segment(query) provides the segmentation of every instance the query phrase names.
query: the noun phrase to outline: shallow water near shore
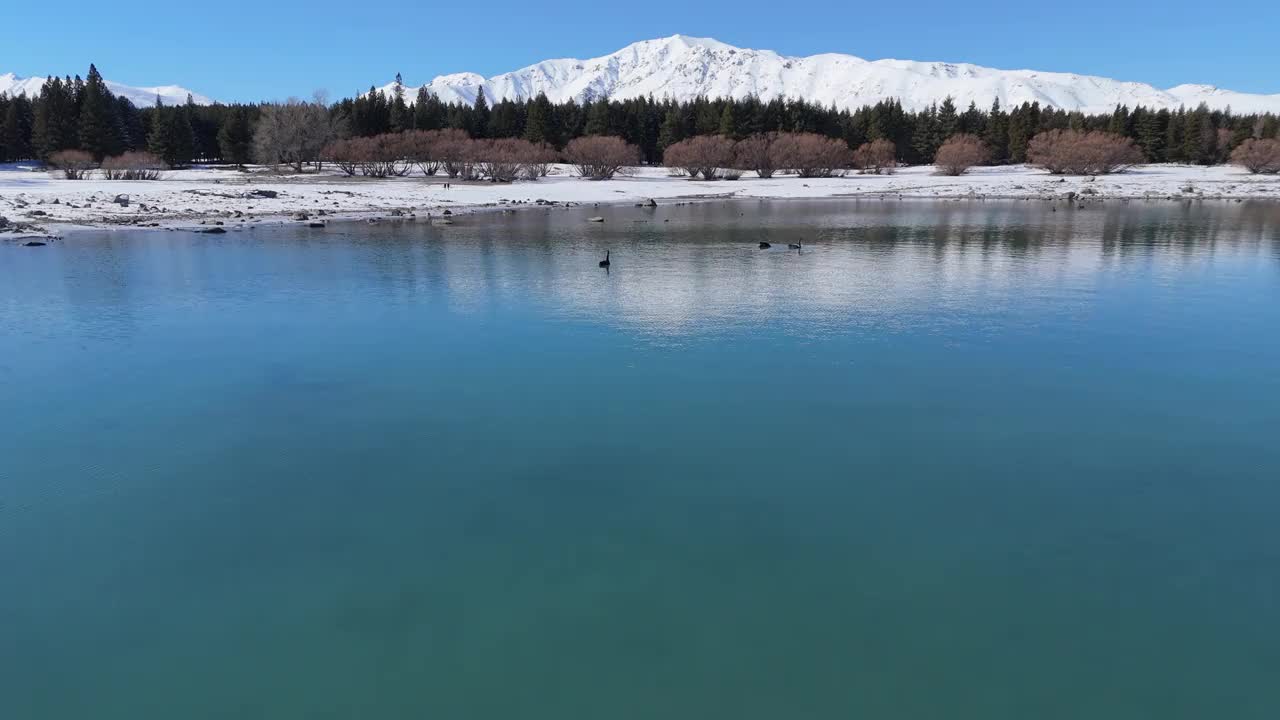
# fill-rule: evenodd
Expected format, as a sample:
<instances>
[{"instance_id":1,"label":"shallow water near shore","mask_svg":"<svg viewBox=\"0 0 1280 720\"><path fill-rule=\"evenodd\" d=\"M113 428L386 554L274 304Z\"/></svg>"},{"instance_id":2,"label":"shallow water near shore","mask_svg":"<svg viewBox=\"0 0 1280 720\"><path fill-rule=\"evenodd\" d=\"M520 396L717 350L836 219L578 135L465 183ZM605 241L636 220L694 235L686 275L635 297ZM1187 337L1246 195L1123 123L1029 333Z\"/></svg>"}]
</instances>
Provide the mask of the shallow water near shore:
<instances>
[{"instance_id":1,"label":"shallow water near shore","mask_svg":"<svg viewBox=\"0 0 1280 720\"><path fill-rule=\"evenodd\" d=\"M1100 203L1080 210L1040 203L791 201L540 210L461 217L452 225L398 224L260 228L231 234L84 232L39 249L0 244L0 716L27 719L278 718L1276 718L1280 702L1280 206L1262 203Z\"/></svg>"}]
</instances>

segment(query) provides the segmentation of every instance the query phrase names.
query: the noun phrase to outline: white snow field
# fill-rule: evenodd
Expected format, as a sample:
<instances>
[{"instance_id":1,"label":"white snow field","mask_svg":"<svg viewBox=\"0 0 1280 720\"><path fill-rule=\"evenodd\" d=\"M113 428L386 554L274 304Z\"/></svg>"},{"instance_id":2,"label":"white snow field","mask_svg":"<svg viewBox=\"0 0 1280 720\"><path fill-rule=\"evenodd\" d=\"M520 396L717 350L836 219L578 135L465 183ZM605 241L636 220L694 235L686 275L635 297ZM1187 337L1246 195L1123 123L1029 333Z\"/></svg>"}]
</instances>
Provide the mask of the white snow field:
<instances>
[{"instance_id":1,"label":"white snow field","mask_svg":"<svg viewBox=\"0 0 1280 720\"><path fill-rule=\"evenodd\" d=\"M1280 177L1251 175L1233 166L1147 165L1122 174L1096 177L1058 177L1028 166L977 168L960 178L937 175L931 166L904 168L891 175L854 175L809 180L792 175L763 179L748 175L737 181L694 181L669 175L665 168L642 168L607 182L576 178L569 166L556 166L551 177L508 184L450 181L446 178L415 175L386 179L344 177L337 173L279 174L261 167L242 172L214 167L167 172L159 181L66 180L38 168L14 165L0 167L0 216L32 227L33 232L57 233L77 227L198 227L221 224L230 229L265 223L296 222L295 215L306 212L309 221L353 219L416 219L485 209L574 204L632 204L652 198L659 203L725 198L947 198L960 200L1009 199L1091 202L1126 199L1195 201L1204 200L1280 200ZM118 195L128 195L128 205L115 202Z\"/></svg>"}]
</instances>

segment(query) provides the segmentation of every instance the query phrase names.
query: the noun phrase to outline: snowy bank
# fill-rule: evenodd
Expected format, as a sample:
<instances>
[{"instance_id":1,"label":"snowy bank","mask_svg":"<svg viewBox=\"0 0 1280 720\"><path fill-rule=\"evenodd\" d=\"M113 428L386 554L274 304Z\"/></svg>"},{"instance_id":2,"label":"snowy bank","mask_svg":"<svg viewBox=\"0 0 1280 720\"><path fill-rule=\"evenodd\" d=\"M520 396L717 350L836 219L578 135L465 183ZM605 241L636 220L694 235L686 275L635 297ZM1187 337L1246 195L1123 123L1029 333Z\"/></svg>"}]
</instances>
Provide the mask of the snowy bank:
<instances>
[{"instance_id":1,"label":"snowy bank","mask_svg":"<svg viewBox=\"0 0 1280 720\"><path fill-rule=\"evenodd\" d=\"M544 205L637 203L650 199L661 202L715 198L769 199L867 197L874 198L1017 199L1063 202L1092 202L1119 199L1182 200L1280 200L1280 177L1256 176L1232 166L1148 165L1118 175L1095 177L1057 177L1027 166L978 168L961 177L940 176L929 166L899 169L895 174L806 179L788 175L765 179L748 176L736 181L695 181L671 176L665 168L641 168L610 181L591 181L575 177L568 166L557 166L548 178L505 184L451 181L447 178L417 175L380 179L343 176L335 170L301 175L281 174L259 167L244 173L224 168L199 168L167 172L159 181L66 180L36 167L0 165L0 216L7 218L10 232L17 225L27 225L28 231L54 233L78 227L224 227L228 229L255 224L343 219L423 218L474 210Z\"/></svg>"}]
</instances>

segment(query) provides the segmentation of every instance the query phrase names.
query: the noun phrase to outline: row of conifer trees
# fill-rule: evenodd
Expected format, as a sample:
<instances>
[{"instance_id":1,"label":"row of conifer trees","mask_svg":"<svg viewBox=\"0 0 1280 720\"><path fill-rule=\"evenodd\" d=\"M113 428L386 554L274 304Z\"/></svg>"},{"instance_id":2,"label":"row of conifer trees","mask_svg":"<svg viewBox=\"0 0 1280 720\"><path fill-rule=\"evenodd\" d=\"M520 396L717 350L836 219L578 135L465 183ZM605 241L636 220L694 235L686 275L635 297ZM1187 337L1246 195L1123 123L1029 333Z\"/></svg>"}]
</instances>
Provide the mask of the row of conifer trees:
<instances>
[{"instance_id":1,"label":"row of conifer trees","mask_svg":"<svg viewBox=\"0 0 1280 720\"><path fill-rule=\"evenodd\" d=\"M1220 163L1245 139L1280 136L1280 119L1275 115L1244 115L1202 107L1176 110L1118 107L1111 113L1087 115L1028 103L1016 107L958 108L948 97L923 110L909 111L896 101L884 101L853 110L843 110L799 100L697 98L686 102L650 98L553 103L545 96L492 103L481 91L474 103L446 103L424 89L410 94L397 79L390 92L375 89L325 106L346 135L363 138L404 130L461 129L476 138L520 138L561 148L574 138L590 135L617 135L638 148L644 162L660 163L664 149L691 136L720 135L735 139L773 131L816 133L842 140L852 149L879 138L892 142L899 161L908 164L931 163L944 140L958 133L976 135L986 143L992 164L1025 162L1029 140L1042 131L1057 129L1103 130L1132 138L1149 162ZM43 159L60 150L82 149L99 159L134 150L149 151L174 168L194 162L253 162L253 128L262 106L255 104L178 105L137 108L126 98L114 96L92 64L86 78L50 78L37 98L0 96L0 161Z\"/></svg>"}]
</instances>

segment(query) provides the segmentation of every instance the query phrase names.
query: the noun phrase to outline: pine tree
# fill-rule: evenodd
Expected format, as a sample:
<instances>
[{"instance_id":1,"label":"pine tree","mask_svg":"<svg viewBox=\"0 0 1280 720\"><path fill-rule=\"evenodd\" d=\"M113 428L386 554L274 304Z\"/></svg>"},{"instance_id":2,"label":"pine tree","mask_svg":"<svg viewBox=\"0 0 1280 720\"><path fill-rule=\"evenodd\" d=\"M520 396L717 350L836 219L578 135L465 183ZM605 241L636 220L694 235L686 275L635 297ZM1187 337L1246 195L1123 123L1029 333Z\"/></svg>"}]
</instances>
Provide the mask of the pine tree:
<instances>
[{"instance_id":1,"label":"pine tree","mask_svg":"<svg viewBox=\"0 0 1280 720\"><path fill-rule=\"evenodd\" d=\"M941 126L938 120L938 110L936 104L919 114L916 119L916 124L912 135L911 146L915 154L914 159L921 163L932 163L937 150L942 141Z\"/></svg>"},{"instance_id":2,"label":"pine tree","mask_svg":"<svg viewBox=\"0 0 1280 720\"><path fill-rule=\"evenodd\" d=\"M1183 148L1182 155L1186 162L1205 165L1212 164L1216 155L1216 130L1213 125L1207 105L1202 102L1193 113L1187 114L1183 139Z\"/></svg>"},{"instance_id":3,"label":"pine tree","mask_svg":"<svg viewBox=\"0 0 1280 720\"><path fill-rule=\"evenodd\" d=\"M1256 138L1273 139L1280 137L1280 116L1268 114L1262 121L1256 133Z\"/></svg>"},{"instance_id":4,"label":"pine tree","mask_svg":"<svg viewBox=\"0 0 1280 720\"><path fill-rule=\"evenodd\" d=\"M251 149L252 137L247 110L241 106L236 106L230 110L218 133L218 142L223 161L235 164L237 168L242 168L251 160Z\"/></svg>"},{"instance_id":5,"label":"pine tree","mask_svg":"<svg viewBox=\"0 0 1280 720\"><path fill-rule=\"evenodd\" d=\"M9 160L6 140L3 131L4 122L7 115L9 104L7 94L0 92L0 162L6 162Z\"/></svg>"},{"instance_id":6,"label":"pine tree","mask_svg":"<svg viewBox=\"0 0 1280 720\"><path fill-rule=\"evenodd\" d=\"M956 130L961 133L973 134L979 137L984 137L986 130L986 125L985 118L976 105L976 101L971 101L970 105L960 117Z\"/></svg>"},{"instance_id":7,"label":"pine tree","mask_svg":"<svg viewBox=\"0 0 1280 720\"><path fill-rule=\"evenodd\" d=\"M1169 121L1166 127L1165 150L1166 162L1186 162L1184 143L1184 133L1187 115L1184 108L1180 108L1177 112L1170 115Z\"/></svg>"},{"instance_id":8,"label":"pine tree","mask_svg":"<svg viewBox=\"0 0 1280 720\"><path fill-rule=\"evenodd\" d=\"M397 73L394 81L388 116L388 123L390 132L399 132L411 128L412 120L404 98L405 92L401 74Z\"/></svg>"},{"instance_id":9,"label":"pine tree","mask_svg":"<svg viewBox=\"0 0 1280 720\"><path fill-rule=\"evenodd\" d=\"M1118 105L1113 112L1108 124L1108 132L1124 136L1130 136L1130 121L1131 115L1126 105Z\"/></svg>"},{"instance_id":10,"label":"pine tree","mask_svg":"<svg viewBox=\"0 0 1280 720\"><path fill-rule=\"evenodd\" d=\"M146 145L146 133L144 129L141 112L129 99L119 95L116 99L116 113L119 123L122 142L122 149L131 151L144 149Z\"/></svg>"},{"instance_id":11,"label":"pine tree","mask_svg":"<svg viewBox=\"0 0 1280 720\"><path fill-rule=\"evenodd\" d=\"M152 118L152 125L147 140L150 153L161 159L171 167L176 166L177 162L177 150L175 146L175 141L172 137L172 127L168 121L168 117L172 110L163 106L159 96L157 95L153 109Z\"/></svg>"},{"instance_id":12,"label":"pine tree","mask_svg":"<svg viewBox=\"0 0 1280 720\"><path fill-rule=\"evenodd\" d=\"M1133 124L1137 142L1149 162L1162 162L1166 161L1164 144L1165 136L1165 128L1161 121L1162 116L1167 124L1168 111L1163 111L1159 114L1150 112L1140 107L1135 110L1133 116L1134 120Z\"/></svg>"},{"instance_id":13,"label":"pine tree","mask_svg":"<svg viewBox=\"0 0 1280 720\"><path fill-rule=\"evenodd\" d=\"M430 92L424 85L418 91L414 106L414 128L421 130L435 130L443 128L445 124L445 108L436 95Z\"/></svg>"},{"instance_id":14,"label":"pine tree","mask_svg":"<svg viewBox=\"0 0 1280 720\"><path fill-rule=\"evenodd\" d=\"M659 137L661 121L661 115L653 96L649 96L642 101L642 112L639 120L641 137L639 143L644 159L648 162L656 162L660 159L659 142Z\"/></svg>"},{"instance_id":15,"label":"pine tree","mask_svg":"<svg viewBox=\"0 0 1280 720\"><path fill-rule=\"evenodd\" d=\"M176 164L185 166L190 164L195 157L194 137L189 107L181 107L174 110L170 115L170 122L172 126L171 135L174 139L176 155L178 161Z\"/></svg>"},{"instance_id":16,"label":"pine tree","mask_svg":"<svg viewBox=\"0 0 1280 720\"><path fill-rule=\"evenodd\" d=\"M665 115L658 136L658 143L659 149L663 149L686 138L681 110L673 107Z\"/></svg>"},{"instance_id":17,"label":"pine tree","mask_svg":"<svg viewBox=\"0 0 1280 720\"><path fill-rule=\"evenodd\" d=\"M211 133L206 132L200 109L195 103L193 97L188 92L182 111L190 128L191 146L189 157L192 161L213 159L219 155L216 139L216 129Z\"/></svg>"},{"instance_id":18,"label":"pine tree","mask_svg":"<svg viewBox=\"0 0 1280 720\"><path fill-rule=\"evenodd\" d=\"M736 128L739 134L744 137L761 133L767 131L762 125L764 105L755 94L752 94L736 105L734 113Z\"/></svg>"},{"instance_id":19,"label":"pine tree","mask_svg":"<svg viewBox=\"0 0 1280 720\"><path fill-rule=\"evenodd\" d=\"M704 97L698 97L693 100L694 135L706 135L715 134L719 129L720 110L714 103L709 101Z\"/></svg>"},{"instance_id":20,"label":"pine tree","mask_svg":"<svg viewBox=\"0 0 1280 720\"><path fill-rule=\"evenodd\" d=\"M0 93L0 162L7 162L19 159L15 141L18 134L16 113L11 117L15 103L8 100L6 95Z\"/></svg>"},{"instance_id":21,"label":"pine tree","mask_svg":"<svg viewBox=\"0 0 1280 720\"><path fill-rule=\"evenodd\" d=\"M181 107L168 108L163 106L157 95L152 129L148 139L148 145L150 152L160 158L170 167L179 167L190 163L192 159L193 147L192 129L185 108Z\"/></svg>"},{"instance_id":22,"label":"pine tree","mask_svg":"<svg viewBox=\"0 0 1280 720\"><path fill-rule=\"evenodd\" d=\"M957 132L959 120L956 107L952 98L947 96L937 110L936 130L937 134L935 138L936 146L940 146L943 142Z\"/></svg>"},{"instance_id":23,"label":"pine tree","mask_svg":"<svg viewBox=\"0 0 1280 720\"><path fill-rule=\"evenodd\" d=\"M34 115L32 135L32 144L35 154L42 158L61 150L75 148L79 145L75 100L71 94L71 84L69 80L65 84L60 78L52 77L47 79L34 106Z\"/></svg>"},{"instance_id":24,"label":"pine tree","mask_svg":"<svg viewBox=\"0 0 1280 720\"><path fill-rule=\"evenodd\" d=\"M543 143L556 144L553 140L554 136L551 129L552 115L551 103L545 94L540 92L536 98L529 103L525 125L524 138L530 142L537 144Z\"/></svg>"},{"instance_id":25,"label":"pine tree","mask_svg":"<svg viewBox=\"0 0 1280 720\"><path fill-rule=\"evenodd\" d=\"M720 117L718 133L726 138L737 139L737 125L735 119L733 102L726 102Z\"/></svg>"},{"instance_id":26,"label":"pine tree","mask_svg":"<svg viewBox=\"0 0 1280 720\"><path fill-rule=\"evenodd\" d=\"M33 154L30 143L31 129L30 116L31 112L30 103L23 94L10 100L3 119L0 123L0 145L4 146L4 152L7 160L19 160L31 158Z\"/></svg>"},{"instance_id":27,"label":"pine tree","mask_svg":"<svg viewBox=\"0 0 1280 720\"><path fill-rule=\"evenodd\" d=\"M584 131L585 135L607 135L612 134L610 104L608 98L601 98L590 103L586 109L586 125Z\"/></svg>"},{"instance_id":28,"label":"pine tree","mask_svg":"<svg viewBox=\"0 0 1280 720\"><path fill-rule=\"evenodd\" d=\"M1029 141L1037 131L1037 119L1032 112L1032 107L1025 103L1021 106L1010 112L1008 124L1008 155L1011 162L1018 163L1026 162L1026 153Z\"/></svg>"},{"instance_id":29,"label":"pine tree","mask_svg":"<svg viewBox=\"0 0 1280 720\"><path fill-rule=\"evenodd\" d=\"M490 111L483 86L478 88L476 100L471 112L469 131L473 137L484 137L490 120Z\"/></svg>"},{"instance_id":30,"label":"pine tree","mask_svg":"<svg viewBox=\"0 0 1280 720\"><path fill-rule=\"evenodd\" d=\"M988 115L984 139L991 152L992 162L997 163L1005 163L1009 157L1008 148L1009 144L1008 115L1002 111L998 98L996 98Z\"/></svg>"},{"instance_id":31,"label":"pine tree","mask_svg":"<svg viewBox=\"0 0 1280 720\"><path fill-rule=\"evenodd\" d=\"M520 136L523 130L523 125L521 115L521 106L510 100L504 99L494 105L491 112L488 126L485 135L492 138L507 138Z\"/></svg>"},{"instance_id":32,"label":"pine tree","mask_svg":"<svg viewBox=\"0 0 1280 720\"><path fill-rule=\"evenodd\" d=\"M85 85L80 109L79 136L80 147L99 161L105 156L118 154L121 150L122 144L119 121L116 115L115 98L106 87L105 83L95 66L91 64Z\"/></svg>"}]
</instances>

